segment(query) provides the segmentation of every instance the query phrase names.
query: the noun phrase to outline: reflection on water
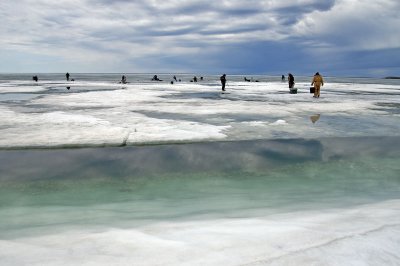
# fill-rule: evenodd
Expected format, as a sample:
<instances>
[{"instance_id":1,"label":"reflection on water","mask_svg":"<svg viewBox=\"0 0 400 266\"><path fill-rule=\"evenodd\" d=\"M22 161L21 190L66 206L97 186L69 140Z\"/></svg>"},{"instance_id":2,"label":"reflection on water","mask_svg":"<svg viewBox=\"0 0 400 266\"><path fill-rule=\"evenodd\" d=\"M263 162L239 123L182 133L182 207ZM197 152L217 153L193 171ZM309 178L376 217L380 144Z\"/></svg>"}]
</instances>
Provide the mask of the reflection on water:
<instances>
[{"instance_id":1,"label":"reflection on water","mask_svg":"<svg viewBox=\"0 0 400 266\"><path fill-rule=\"evenodd\" d=\"M39 96L38 94L24 93L0 93L0 102L13 101L25 101L30 100L34 98Z\"/></svg>"},{"instance_id":2,"label":"reflection on water","mask_svg":"<svg viewBox=\"0 0 400 266\"><path fill-rule=\"evenodd\" d=\"M0 150L0 241L3 254L9 258L9 265L16 265L23 261L35 261L37 265L53 265L61 259L53 253L60 250L74 250L65 254L61 261L74 257L80 265L88 258L95 261L105 248L110 259L121 258L126 265L145 260L144 265L152 265L148 249L157 249L160 256L171 256L170 266L180 264L176 259L182 247L191 248L189 260L201 257L196 249L209 250L220 254L221 250L248 262L277 257L284 260L291 258L278 256L284 251L305 250L304 243L314 249L324 243L336 243L349 236L348 249L356 250L360 242L368 241L370 250L379 238L396 251L396 238L386 238L396 233L395 212L400 193L400 150L398 137L344 139L249 141L110 148L96 148L53 150ZM221 265L216 255L211 257L202 265ZM393 258L386 248L386 257L376 257L378 262ZM376 236L370 235L368 229L377 232L376 227L385 228ZM328 250L317 258L323 262L332 251ZM20 245L29 251L22 254L15 252ZM348 212L338 213L336 208L349 208ZM299 256L307 255L306 251L295 253ZM374 219L369 218L372 207ZM356 237L361 235L365 238L358 241ZM315 253L324 252L323 246ZM371 204L359 208L360 204ZM98 266L105 261L97 261Z\"/></svg>"},{"instance_id":3,"label":"reflection on water","mask_svg":"<svg viewBox=\"0 0 400 266\"><path fill-rule=\"evenodd\" d=\"M377 199L389 199L398 197L400 183L398 178L399 138L356 138L309 140L248 141L195 144L106 148L98 148L55 150L20 150L0 151L0 206L45 206L49 205L90 206L120 202L129 203L130 215L136 219L147 217L168 217L192 215L203 213L226 213L223 215L238 215L238 212L248 212L254 209L262 209L267 212L277 207L288 208L305 208L322 205L330 206L366 202ZM139 206L146 208L139 213L135 211Z\"/></svg>"},{"instance_id":4,"label":"reflection on water","mask_svg":"<svg viewBox=\"0 0 400 266\"><path fill-rule=\"evenodd\" d=\"M318 114L310 116L310 120L311 120L313 124L317 122L320 118L320 114Z\"/></svg>"}]
</instances>

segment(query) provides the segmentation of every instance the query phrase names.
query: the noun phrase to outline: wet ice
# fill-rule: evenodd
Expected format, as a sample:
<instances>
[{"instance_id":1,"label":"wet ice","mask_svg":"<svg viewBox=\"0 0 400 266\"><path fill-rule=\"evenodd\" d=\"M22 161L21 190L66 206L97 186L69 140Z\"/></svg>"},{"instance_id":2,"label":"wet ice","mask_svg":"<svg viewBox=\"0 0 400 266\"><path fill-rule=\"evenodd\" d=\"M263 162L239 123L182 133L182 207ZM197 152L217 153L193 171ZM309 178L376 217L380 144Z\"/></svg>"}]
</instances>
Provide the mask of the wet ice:
<instances>
[{"instance_id":1,"label":"wet ice","mask_svg":"<svg viewBox=\"0 0 400 266\"><path fill-rule=\"evenodd\" d=\"M330 82L328 78L320 99L313 99L308 92L309 82L300 82L296 84L299 93L294 95L288 93L287 83L278 82L244 82L237 80L228 82L228 94L221 94L218 81L209 77L202 83L183 82L174 84L165 83L135 82L123 85L109 81L86 80L80 82L46 81L33 85L27 81L11 81L0 85L0 98L3 102L0 108L0 147L36 147L139 144L189 141L234 140L268 138L291 138L339 136L361 136L397 135L399 131L398 112L400 85L386 84L365 84L365 80L353 83ZM319 122L309 124L310 116L320 115ZM10 101L12 97L19 101Z\"/></svg>"}]
</instances>

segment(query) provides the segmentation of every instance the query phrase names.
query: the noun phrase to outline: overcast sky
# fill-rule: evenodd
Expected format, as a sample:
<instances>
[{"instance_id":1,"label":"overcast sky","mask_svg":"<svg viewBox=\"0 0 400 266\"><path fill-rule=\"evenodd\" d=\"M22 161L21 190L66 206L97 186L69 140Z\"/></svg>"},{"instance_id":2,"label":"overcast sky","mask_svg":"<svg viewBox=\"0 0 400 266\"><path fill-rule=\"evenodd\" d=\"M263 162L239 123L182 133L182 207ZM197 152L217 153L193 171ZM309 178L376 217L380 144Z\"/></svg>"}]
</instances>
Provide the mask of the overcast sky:
<instances>
[{"instance_id":1,"label":"overcast sky","mask_svg":"<svg viewBox=\"0 0 400 266\"><path fill-rule=\"evenodd\" d=\"M289 72L307 75L319 71L328 75L351 76L377 76L400 75L400 0L232 0L228 1L168 0L0 0L0 72L112 72L126 73L145 72L149 73L170 72L216 74L224 72L232 74L283 74Z\"/></svg>"}]
</instances>

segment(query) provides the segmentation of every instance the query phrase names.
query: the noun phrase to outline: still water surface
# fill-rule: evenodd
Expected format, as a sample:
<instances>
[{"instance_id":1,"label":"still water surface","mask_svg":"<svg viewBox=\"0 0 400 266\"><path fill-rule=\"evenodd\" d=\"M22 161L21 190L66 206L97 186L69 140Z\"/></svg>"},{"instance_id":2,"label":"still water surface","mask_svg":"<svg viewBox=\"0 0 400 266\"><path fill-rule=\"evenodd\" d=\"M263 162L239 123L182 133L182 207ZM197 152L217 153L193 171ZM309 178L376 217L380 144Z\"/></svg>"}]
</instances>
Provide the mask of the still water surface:
<instances>
[{"instance_id":1,"label":"still water surface","mask_svg":"<svg viewBox=\"0 0 400 266\"><path fill-rule=\"evenodd\" d=\"M313 140L266 140L168 145L70 149L0 150L0 260L2 265L277 265L324 265L365 264L378 265L399 263L397 254L400 235L400 142L398 137L366 137L362 138L337 138Z\"/></svg>"}]
</instances>

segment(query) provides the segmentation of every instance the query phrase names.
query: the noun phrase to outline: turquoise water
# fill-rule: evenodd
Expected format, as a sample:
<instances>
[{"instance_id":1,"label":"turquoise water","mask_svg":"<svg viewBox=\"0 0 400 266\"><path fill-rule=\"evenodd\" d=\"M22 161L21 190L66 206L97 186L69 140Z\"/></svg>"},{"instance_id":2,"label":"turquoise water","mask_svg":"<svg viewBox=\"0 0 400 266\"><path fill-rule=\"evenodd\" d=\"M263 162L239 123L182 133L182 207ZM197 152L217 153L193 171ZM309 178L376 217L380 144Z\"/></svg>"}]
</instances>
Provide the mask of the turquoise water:
<instances>
[{"instance_id":1,"label":"turquoise water","mask_svg":"<svg viewBox=\"0 0 400 266\"><path fill-rule=\"evenodd\" d=\"M82 226L111 226L116 227L139 226L150 222L244 217L254 217L301 210L317 210L353 206L400 198L400 160L399 137L383 138L346 138L342 139L251 141L111 148L92 148L57 150L0 150L1 167L0 190L0 237L5 238L20 237L27 234L41 234L43 228L49 231Z\"/></svg>"},{"instance_id":2,"label":"turquoise water","mask_svg":"<svg viewBox=\"0 0 400 266\"><path fill-rule=\"evenodd\" d=\"M292 265L397 264L400 234L400 142L398 137L364 137L352 138L265 140L167 145L72 149L0 150L0 265L255 265Z\"/></svg>"}]
</instances>

